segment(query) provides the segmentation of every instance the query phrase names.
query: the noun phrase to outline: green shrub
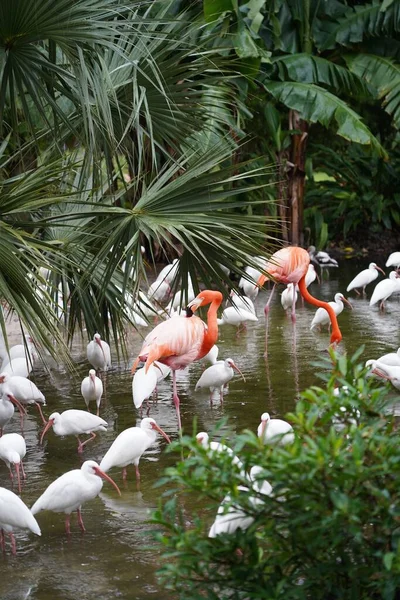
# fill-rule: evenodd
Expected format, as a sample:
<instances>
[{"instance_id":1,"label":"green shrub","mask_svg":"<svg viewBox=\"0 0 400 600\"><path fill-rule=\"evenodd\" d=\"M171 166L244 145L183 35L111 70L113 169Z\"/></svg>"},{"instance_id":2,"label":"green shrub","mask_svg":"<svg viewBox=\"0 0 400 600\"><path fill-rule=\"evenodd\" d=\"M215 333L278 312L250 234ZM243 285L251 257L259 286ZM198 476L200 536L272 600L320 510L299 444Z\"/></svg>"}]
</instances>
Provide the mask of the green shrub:
<instances>
[{"instance_id":1,"label":"green shrub","mask_svg":"<svg viewBox=\"0 0 400 600\"><path fill-rule=\"evenodd\" d=\"M381 386L357 363L360 351L350 359L331 353L331 375L326 376L325 388L314 386L304 392L294 411L286 417L293 425L296 435L294 443L288 446L263 446L253 432L245 431L236 437L233 449L243 462L246 472L254 465L262 466L264 476L274 488L271 496L240 491L239 486L250 486L249 481L225 453L210 453L199 447L194 438L186 436L171 448L188 454L187 458L168 470L159 485L168 487L153 520L163 529L156 534L163 547L162 564L158 574L165 588L178 592L181 599L325 599L394 599L400 586L400 556L399 552L400 520L400 446L387 388ZM247 529L209 539L208 532L220 503L228 493L233 505L255 519ZM348 387L337 396L333 392L336 385Z\"/></svg>"}]
</instances>

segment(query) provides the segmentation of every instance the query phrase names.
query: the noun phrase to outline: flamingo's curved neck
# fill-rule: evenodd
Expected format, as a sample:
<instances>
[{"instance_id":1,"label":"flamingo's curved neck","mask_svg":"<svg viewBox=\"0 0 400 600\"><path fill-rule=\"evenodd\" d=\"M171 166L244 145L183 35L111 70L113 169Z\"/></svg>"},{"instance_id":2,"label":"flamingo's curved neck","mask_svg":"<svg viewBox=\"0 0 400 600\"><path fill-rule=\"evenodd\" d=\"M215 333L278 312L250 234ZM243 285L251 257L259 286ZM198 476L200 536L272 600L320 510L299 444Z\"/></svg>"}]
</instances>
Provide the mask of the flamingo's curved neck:
<instances>
[{"instance_id":1,"label":"flamingo's curved neck","mask_svg":"<svg viewBox=\"0 0 400 600\"><path fill-rule=\"evenodd\" d=\"M200 351L200 354L199 358L201 358L209 352L216 342L218 338L218 332L217 313L218 309L221 304L223 298L222 293L212 300L211 304L208 310L207 317L207 330L205 333Z\"/></svg>"},{"instance_id":2,"label":"flamingo's curved neck","mask_svg":"<svg viewBox=\"0 0 400 600\"><path fill-rule=\"evenodd\" d=\"M328 313L331 321L332 329L331 339L331 343L338 343L342 340L342 335L338 325L337 318L335 313L332 307L326 302L319 300L314 297L309 293L305 283L305 275L300 280L298 284L300 292L304 299L308 302L318 307L324 308Z\"/></svg>"}]
</instances>

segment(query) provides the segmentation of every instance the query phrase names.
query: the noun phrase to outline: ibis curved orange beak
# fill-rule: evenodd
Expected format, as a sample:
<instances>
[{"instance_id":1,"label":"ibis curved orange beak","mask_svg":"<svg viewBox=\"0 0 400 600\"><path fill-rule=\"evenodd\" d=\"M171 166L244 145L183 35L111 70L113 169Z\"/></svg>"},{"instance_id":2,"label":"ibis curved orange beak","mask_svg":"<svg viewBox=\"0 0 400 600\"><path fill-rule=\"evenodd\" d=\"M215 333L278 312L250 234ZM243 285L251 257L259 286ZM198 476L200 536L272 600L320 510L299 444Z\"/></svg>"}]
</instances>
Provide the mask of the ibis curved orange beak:
<instances>
[{"instance_id":1,"label":"ibis curved orange beak","mask_svg":"<svg viewBox=\"0 0 400 600\"><path fill-rule=\"evenodd\" d=\"M44 443L43 442L43 439L48 430L52 427L54 423L54 419L49 419L49 420L46 425L42 433L40 440L40 444Z\"/></svg>"},{"instance_id":2,"label":"ibis curved orange beak","mask_svg":"<svg viewBox=\"0 0 400 600\"><path fill-rule=\"evenodd\" d=\"M94 467L94 470L97 475L102 478L111 483L121 497L121 493L119 488L113 479L110 477L103 471L98 467Z\"/></svg>"},{"instance_id":3,"label":"ibis curved orange beak","mask_svg":"<svg viewBox=\"0 0 400 600\"><path fill-rule=\"evenodd\" d=\"M171 441L169 437L157 424L158 423L151 423L152 429L153 429L159 432L166 440L170 445Z\"/></svg>"},{"instance_id":4,"label":"ibis curved orange beak","mask_svg":"<svg viewBox=\"0 0 400 600\"><path fill-rule=\"evenodd\" d=\"M342 297L342 301L346 303L349 307L352 311L353 309L353 307L351 303L343 296Z\"/></svg>"},{"instance_id":5,"label":"ibis curved orange beak","mask_svg":"<svg viewBox=\"0 0 400 600\"><path fill-rule=\"evenodd\" d=\"M232 368L238 372L241 376L243 380L243 381L247 381L246 380L242 372L241 371L233 361L231 364Z\"/></svg>"}]
</instances>

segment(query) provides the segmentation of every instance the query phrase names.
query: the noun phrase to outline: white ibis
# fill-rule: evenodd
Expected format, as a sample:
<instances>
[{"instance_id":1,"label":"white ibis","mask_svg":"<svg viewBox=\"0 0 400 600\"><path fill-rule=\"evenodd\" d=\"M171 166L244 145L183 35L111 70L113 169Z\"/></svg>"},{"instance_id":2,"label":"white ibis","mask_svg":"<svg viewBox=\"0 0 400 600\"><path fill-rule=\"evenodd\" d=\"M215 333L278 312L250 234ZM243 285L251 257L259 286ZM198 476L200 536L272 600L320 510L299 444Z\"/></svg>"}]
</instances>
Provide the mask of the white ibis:
<instances>
[{"instance_id":1,"label":"white ibis","mask_svg":"<svg viewBox=\"0 0 400 600\"><path fill-rule=\"evenodd\" d=\"M188 284L186 289L182 289L176 292L171 299L165 309L169 313L174 309L178 309L187 305L194 300L195 296L193 285L191 279L188 279Z\"/></svg>"},{"instance_id":2,"label":"white ibis","mask_svg":"<svg viewBox=\"0 0 400 600\"><path fill-rule=\"evenodd\" d=\"M22 358L29 361L32 365L36 354L32 339L32 338L29 334L25 334L26 344L18 344L11 347L8 352L6 350L3 361L2 368L12 360L18 358Z\"/></svg>"},{"instance_id":3,"label":"white ibis","mask_svg":"<svg viewBox=\"0 0 400 600\"><path fill-rule=\"evenodd\" d=\"M150 299L160 303L167 301L171 293L171 289L169 283L163 280L158 279L149 286L147 294Z\"/></svg>"},{"instance_id":4,"label":"white ibis","mask_svg":"<svg viewBox=\"0 0 400 600\"><path fill-rule=\"evenodd\" d=\"M3 371L0 375L0 381L2 394L5 396L15 404L18 403L23 406L35 404L41 416L43 423L47 423L42 412L41 405L46 405L45 397L44 396L34 383L22 376L13 376ZM19 405L21 418L21 428L23 428L23 415L25 414L25 410L21 410Z\"/></svg>"},{"instance_id":5,"label":"white ibis","mask_svg":"<svg viewBox=\"0 0 400 600\"><path fill-rule=\"evenodd\" d=\"M100 333L95 333L93 340L87 345L87 358L90 364L97 370L102 370L106 371L111 365L111 358L110 347L108 343L101 339Z\"/></svg>"},{"instance_id":6,"label":"white ibis","mask_svg":"<svg viewBox=\"0 0 400 600\"><path fill-rule=\"evenodd\" d=\"M10 477L13 481L12 465L14 465L17 476L19 493L21 493L21 488L20 467L24 480L26 477L23 465L23 459L26 454L26 446L24 438L21 435L14 433L9 434L4 434L0 439L0 459L5 462L10 472Z\"/></svg>"},{"instance_id":7,"label":"white ibis","mask_svg":"<svg viewBox=\"0 0 400 600\"><path fill-rule=\"evenodd\" d=\"M20 409L21 414L25 413L24 407L13 397L9 398L8 396L2 396L0 399L0 438L3 434L3 431L5 427L9 422L14 414L14 404Z\"/></svg>"},{"instance_id":8,"label":"white ibis","mask_svg":"<svg viewBox=\"0 0 400 600\"><path fill-rule=\"evenodd\" d=\"M395 388L400 391L400 366L393 366L374 360L370 360L366 362L366 366L372 366L372 372L382 378L390 381Z\"/></svg>"},{"instance_id":9,"label":"white ibis","mask_svg":"<svg viewBox=\"0 0 400 600\"><path fill-rule=\"evenodd\" d=\"M372 306L380 301L379 309L384 312L385 306L385 302L391 295L399 290L398 275L396 271L391 271L388 278L380 281L376 286L371 297L369 305Z\"/></svg>"},{"instance_id":10,"label":"white ibis","mask_svg":"<svg viewBox=\"0 0 400 600\"><path fill-rule=\"evenodd\" d=\"M394 267L399 268L400 266L400 252L398 251L390 254L385 264L386 267Z\"/></svg>"},{"instance_id":11,"label":"white ibis","mask_svg":"<svg viewBox=\"0 0 400 600\"><path fill-rule=\"evenodd\" d=\"M230 294L231 301L233 306L237 309L242 309L251 313L255 314L255 308L252 300L246 296L242 296L237 294L233 289Z\"/></svg>"},{"instance_id":12,"label":"white ibis","mask_svg":"<svg viewBox=\"0 0 400 600\"><path fill-rule=\"evenodd\" d=\"M242 474L244 473L243 469L243 465L239 458L235 455L232 449L224 444L219 442L210 441L208 433L204 432L199 432L196 436L196 440L212 459L214 453L223 453L231 457L231 462L235 465L240 469Z\"/></svg>"},{"instance_id":13,"label":"white ibis","mask_svg":"<svg viewBox=\"0 0 400 600\"><path fill-rule=\"evenodd\" d=\"M292 426L286 421L279 419L271 419L269 413L263 413L261 416L261 422L257 430L258 437L263 441L263 443L269 444L286 445L292 443L294 440L294 434Z\"/></svg>"},{"instance_id":14,"label":"white ibis","mask_svg":"<svg viewBox=\"0 0 400 600\"><path fill-rule=\"evenodd\" d=\"M306 274L305 283L307 288L317 279L319 283L319 278L314 265L310 263Z\"/></svg>"},{"instance_id":15,"label":"white ibis","mask_svg":"<svg viewBox=\"0 0 400 600\"><path fill-rule=\"evenodd\" d=\"M311 323L310 330L317 326L321 327L322 326L330 323L330 318L328 312L324 308L320 307L317 310ZM343 311L345 302L352 310L352 307L350 303L341 293L337 293L334 297L334 301L328 303L333 309L337 317Z\"/></svg>"},{"instance_id":16,"label":"white ibis","mask_svg":"<svg viewBox=\"0 0 400 600\"><path fill-rule=\"evenodd\" d=\"M222 314L220 319L217 320L218 325L228 324L237 326L239 331L241 326L245 327L245 323L248 321L253 322L258 321L257 317L253 312L240 308L232 307L225 308Z\"/></svg>"},{"instance_id":17,"label":"white ibis","mask_svg":"<svg viewBox=\"0 0 400 600\"><path fill-rule=\"evenodd\" d=\"M284 310L291 308L297 303L298 295L297 287L294 283L289 283L281 295L281 304Z\"/></svg>"},{"instance_id":18,"label":"white ibis","mask_svg":"<svg viewBox=\"0 0 400 600\"><path fill-rule=\"evenodd\" d=\"M14 528L21 529L27 529L39 536L41 535L41 530L36 520L29 509L21 499L13 492L0 486L0 546L5 552L5 546L4 533L10 534L12 548L12 553L16 555L16 542L13 534Z\"/></svg>"},{"instance_id":19,"label":"white ibis","mask_svg":"<svg viewBox=\"0 0 400 600\"><path fill-rule=\"evenodd\" d=\"M172 263L167 265L162 269L158 275L157 280L164 281L171 285L176 277L179 266L179 259L175 258Z\"/></svg>"},{"instance_id":20,"label":"white ibis","mask_svg":"<svg viewBox=\"0 0 400 600\"><path fill-rule=\"evenodd\" d=\"M77 437L78 441L78 452L81 453L85 445L96 438L96 431L107 431L108 423L98 416L85 411L73 409L69 409L60 413L56 412L51 414L41 436L40 442L41 444L46 433L52 426L54 433L58 436L73 435ZM85 434L89 434L92 436L82 443L79 436Z\"/></svg>"},{"instance_id":21,"label":"white ibis","mask_svg":"<svg viewBox=\"0 0 400 600\"><path fill-rule=\"evenodd\" d=\"M91 401L95 401L97 408L97 415L99 415L100 407L101 400L103 392L103 384L100 378L96 377L96 371L93 369L91 369L88 376L84 378L81 384L81 393L85 401L87 407L90 413L89 405Z\"/></svg>"},{"instance_id":22,"label":"white ibis","mask_svg":"<svg viewBox=\"0 0 400 600\"><path fill-rule=\"evenodd\" d=\"M70 516L73 511L77 511L79 528L85 533L85 529L81 513L81 507L83 503L96 497L100 492L103 486L102 478L111 483L120 495L120 491L116 483L105 473L104 473L96 462L92 460L88 460L83 463L80 469L72 470L62 475L49 485L45 491L34 504L31 509L32 514L34 515L44 510L49 510L53 512L62 512L66 514L66 518L65 525L67 534L70 535Z\"/></svg>"},{"instance_id":23,"label":"white ibis","mask_svg":"<svg viewBox=\"0 0 400 600\"><path fill-rule=\"evenodd\" d=\"M19 357L20 358L14 358L3 367L2 368L2 374L5 373L11 376L18 376L22 377L27 378L32 370L32 363L27 358L23 358Z\"/></svg>"},{"instance_id":24,"label":"white ibis","mask_svg":"<svg viewBox=\"0 0 400 600\"><path fill-rule=\"evenodd\" d=\"M383 355L377 359L380 363L383 363L390 366L399 366L400 368L400 348L398 348L397 352L393 353L388 353L384 355Z\"/></svg>"},{"instance_id":25,"label":"white ibis","mask_svg":"<svg viewBox=\"0 0 400 600\"><path fill-rule=\"evenodd\" d=\"M378 277L378 271L382 272L385 276L385 272L378 266L374 262L370 263L368 268L362 271L351 281L347 287L346 291L350 291L354 289L357 294L360 295L360 293L357 288L362 288L363 294L365 293L365 287L372 282Z\"/></svg>"},{"instance_id":26,"label":"white ibis","mask_svg":"<svg viewBox=\"0 0 400 600\"><path fill-rule=\"evenodd\" d=\"M211 393L217 389L220 391L220 399L223 403L223 386L233 378L235 369L241 376L245 382L243 374L231 358L229 358L223 361L219 361L205 370L202 374L196 385L195 390L196 391L201 388L209 387Z\"/></svg>"},{"instance_id":27,"label":"white ibis","mask_svg":"<svg viewBox=\"0 0 400 600\"><path fill-rule=\"evenodd\" d=\"M217 363L218 356L219 352L219 349L217 345L214 345L210 350L203 358L204 359L201 360L210 362L213 365Z\"/></svg>"},{"instance_id":28,"label":"white ibis","mask_svg":"<svg viewBox=\"0 0 400 600\"><path fill-rule=\"evenodd\" d=\"M209 532L208 536L214 538L222 534L233 534L238 529L245 531L254 521L254 517L246 513L242 507L236 506L229 493L219 506L215 520ZM272 493L272 487L266 479L258 477L263 473L262 467L253 466L250 471L250 478L251 488L243 486L238 486L238 491L248 494L256 492L255 496L249 496L248 501L251 508L263 502L259 495L261 494L267 496Z\"/></svg>"},{"instance_id":29,"label":"white ibis","mask_svg":"<svg viewBox=\"0 0 400 600\"><path fill-rule=\"evenodd\" d=\"M155 441L157 436L158 431L170 444L170 439L167 435L158 425L154 419L150 418L145 418L141 420L140 427L131 427L121 432L117 437L103 458L100 464L100 468L105 472L109 471L112 467L123 467L122 475L125 480L127 476L126 467L131 464L135 465L137 483L140 481L139 462L142 455Z\"/></svg>"},{"instance_id":30,"label":"white ibis","mask_svg":"<svg viewBox=\"0 0 400 600\"><path fill-rule=\"evenodd\" d=\"M132 391L133 401L136 408L140 408L145 400L147 400L151 396L155 389L158 381L157 367L153 364L148 367L147 373L145 368L138 369L135 373L132 382Z\"/></svg>"}]
</instances>

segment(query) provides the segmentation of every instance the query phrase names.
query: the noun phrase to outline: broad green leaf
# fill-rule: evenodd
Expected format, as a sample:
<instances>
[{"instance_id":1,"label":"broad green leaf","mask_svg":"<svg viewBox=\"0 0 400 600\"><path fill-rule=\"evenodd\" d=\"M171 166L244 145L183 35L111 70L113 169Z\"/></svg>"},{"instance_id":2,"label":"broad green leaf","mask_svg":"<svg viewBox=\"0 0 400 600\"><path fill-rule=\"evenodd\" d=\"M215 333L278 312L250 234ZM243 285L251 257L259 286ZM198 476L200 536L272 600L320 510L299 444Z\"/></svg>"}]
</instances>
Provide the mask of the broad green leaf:
<instances>
[{"instance_id":1,"label":"broad green leaf","mask_svg":"<svg viewBox=\"0 0 400 600\"><path fill-rule=\"evenodd\" d=\"M376 89L376 95L382 102L384 108L392 117L397 128L400 128L400 65L389 58L365 54L358 54L345 57L350 69L358 76L364 79Z\"/></svg>"},{"instance_id":2,"label":"broad green leaf","mask_svg":"<svg viewBox=\"0 0 400 600\"><path fill-rule=\"evenodd\" d=\"M232 12L233 8L232 0L203 0L203 5L204 15L206 22L210 22L214 21L220 17L227 12Z\"/></svg>"},{"instance_id":3,"label":"broad green leaf","mask_svg":"<svg viewBox=\"0 0 400 600\"><path fill-rule=\"evenodd\" d=\"M343 101L326 90L315 85L292 82L269 82L264 84L265 89L274 96L274 98L290 108L298 111L303 119L312 123L318 122L327 127L331 127L335 122L337 129L337 134L352 142L368 145L385 158L388 154L362 121L360 116Z\"/></svg>"}]
</instances>

